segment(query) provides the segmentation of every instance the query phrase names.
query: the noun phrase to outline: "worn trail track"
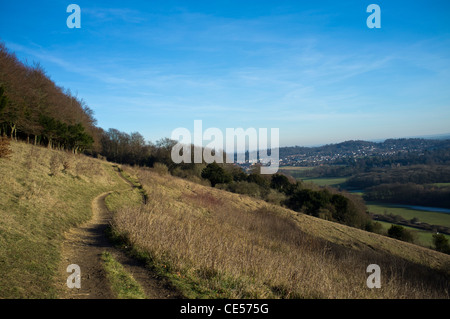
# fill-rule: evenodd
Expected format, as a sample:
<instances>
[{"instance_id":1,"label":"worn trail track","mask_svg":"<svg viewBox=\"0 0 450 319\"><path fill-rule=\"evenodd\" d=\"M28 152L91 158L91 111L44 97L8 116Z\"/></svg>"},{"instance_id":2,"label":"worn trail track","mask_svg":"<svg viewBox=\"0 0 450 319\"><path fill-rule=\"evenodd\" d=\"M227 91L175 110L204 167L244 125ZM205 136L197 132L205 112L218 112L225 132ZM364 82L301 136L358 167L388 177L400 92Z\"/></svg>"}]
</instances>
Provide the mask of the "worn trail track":
<instances>
[{"instance_id":1,"label":"worn trail track","mask_svg":"<svg viewBox=\"0 0 450 319\"><path fill-rule=\"evenodd\" d=\"M91 220L84 224L67 232L62 247L62 255L60 267L60 277L58 284L61 299L115 299L116 297L111 290L106 274L103 268L101 257L102 253L106 251L112 254L115 259L122 264L127 271L132 274L135 280L140 283L149 299L163 299L180 298L180 295L164 281L147 268L140 262L130 257L123 251L114 247L108 240L105 232L112 218L112 213L108 211L105 202L105 198L112 192L106 192L96 197L92 202L92 216ZM81 278L81 288L69 288L66 283L68 277L71 273L66 272L67 266L74 264L80 266ZM129 187L133 186L119 173Z\"/></svg>"}]
</instances>

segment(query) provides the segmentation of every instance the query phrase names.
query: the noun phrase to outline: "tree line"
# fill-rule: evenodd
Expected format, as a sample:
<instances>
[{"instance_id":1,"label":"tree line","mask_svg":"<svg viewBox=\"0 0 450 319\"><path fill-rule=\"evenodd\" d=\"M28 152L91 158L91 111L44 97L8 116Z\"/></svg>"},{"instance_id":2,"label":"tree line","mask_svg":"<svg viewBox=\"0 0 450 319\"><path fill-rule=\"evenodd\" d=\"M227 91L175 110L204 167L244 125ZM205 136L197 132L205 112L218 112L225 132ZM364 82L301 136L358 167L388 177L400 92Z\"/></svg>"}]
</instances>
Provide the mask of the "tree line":
<instances>
[{"instance_id":1,"label":"tree line","mask_svg":"<svg viewBox=\"0 0 450 319\"><path fill-rule=\"evenodd\" d=\"M346 187L358 188L362 188L362 189L383 184L388 184L399 183L404 184L409 183L420 184L443 183L450 182L450 166L436 165L413 165L415 166L395 167L383 169L375 169L369 172L356 174L348 179L346 183Z\"/></svg>"},{"instance_id":2,"label":"tree line","mask_svg":"<svg viewBox=\"0 0 450 319\"><path fill-rule=\"evenodd\" d=\"M13 53L9 52L4 44L0 42L0 135L9 137L13 139L23 139L33 143L61 149L69 149L75 152L87 150L97 146L99 129L95 126L96 121L91 110L84 101L73 95L70 91L56 85L46 74L44 70L39 64L27 65L20 61Z\"/></svg>"},{"instance_id":3,"label":"tree line","mask_svg":"<svg viewBox=\"0 0 450 319\"><path fill-rule=\"evenodd\" d=\"M371 187L365 190L364 199L368 201L372 201L410 205L427 206L435 207L450 208L450 187L442 187L431 185L421 185L410 183L405 184L395 183L393 184L383 184Z\"/></svg>"}]
</instances>

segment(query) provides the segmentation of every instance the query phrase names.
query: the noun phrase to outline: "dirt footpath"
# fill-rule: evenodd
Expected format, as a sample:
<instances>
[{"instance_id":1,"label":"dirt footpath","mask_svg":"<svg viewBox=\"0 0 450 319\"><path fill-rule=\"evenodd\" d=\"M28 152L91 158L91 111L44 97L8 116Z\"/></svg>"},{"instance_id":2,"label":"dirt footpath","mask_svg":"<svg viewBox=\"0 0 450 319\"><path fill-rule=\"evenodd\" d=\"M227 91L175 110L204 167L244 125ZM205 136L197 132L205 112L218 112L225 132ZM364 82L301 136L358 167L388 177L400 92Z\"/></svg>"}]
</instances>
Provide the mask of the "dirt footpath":
<instances>
[{"instance_id":1,"label":"dirt footpath","mask_svg":"<svg viewBox=\"0 0 450 319\"><path fill-rule=\"evenodd\" d=\"M105 199L111 192L100 194L92 201L92 209L93 215L91 220L82 226L72 229L66 233L66 238L62 246L62 256L60 268L60 278L57 285L60 292L60 299L115 299L116 297L111 290L104 270L102 264L101 256L104 251L111 253L117 261L121 263L128 272L141 284L148 298L153 299L168 299L181 297L176 292L167 285L163 279L159 278L141 263L129 257L122 251L113 247L106 237L105 231L112 217L112 213L108 211L105 203ZM76 264L80 267L81 279L81 289L67 287L67 278L72 274L66 271L67 267L72 264Z\"/></svg>"}]
</instances>

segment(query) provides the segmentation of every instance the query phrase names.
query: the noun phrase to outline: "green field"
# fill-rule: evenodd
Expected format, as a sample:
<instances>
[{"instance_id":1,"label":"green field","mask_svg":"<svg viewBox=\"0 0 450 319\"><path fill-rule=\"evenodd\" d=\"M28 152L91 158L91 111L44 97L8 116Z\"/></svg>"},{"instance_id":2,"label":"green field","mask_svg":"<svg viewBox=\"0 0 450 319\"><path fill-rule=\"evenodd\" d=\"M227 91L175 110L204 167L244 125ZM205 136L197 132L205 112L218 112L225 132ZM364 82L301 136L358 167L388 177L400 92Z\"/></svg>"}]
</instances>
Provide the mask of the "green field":
<instances>
[{"instance_id":1,"label":"green field","mask_svg":"<svg viewBox=\"0 0 450 319\"><path fill-rule=\"evenodd\" d=\"M372 202L367 202L367 207L370 212L377 214L390 214L399 215L408 220L409 220L415 217L419 219L420 222L424 222L433 225L440 225L450 227L450 214L417 210L406 208L397 207L389 206L389 204L376 203Z\"/></svg>"},{"instance_id":2,"label":"green field","mask_svg":"<svg viewBox=\"0 0 450 319\"><path fill-rule=\"evenodd\" d=\"M433 247L433 239L432 237L433 233L415 228L401 225L406 229L410 230L413 232L417 235L417 240L416 244L427 247ZM382 221L376 221L378 222L382 225L383 229L387 232L387 231L393 224L388 222ZM450 242L450 236L445 234L444 235Z\"/></svg>"},{"instance_id":3,"label":"green field","mask_svg":"<svg viewBox=\"0 0 450 319\"><path fill-rule=\"evenodd\" d=\"M304 182L310 182L315 184L319 186L326 186L337 187L347 181L347 177L309 177L304 175L303 172L313 169L313 167L307 167L287 166L283 166L285 167L280 167L280 171L285 171L289 174L295 178Z\"/></svg>"},{"instance_id":4,"label":"green field","mask_svg":"<svg viewBox=\"0 0 450 319\"><path fill-rule=\"evenodd\" d=\"M379 214L392 214L401 216L406 219L409 220L415 217L419 219L420 222L424 222L433 225L440 225L450 227L450 214L417 210L406 208L389 206L389 204L376 203L372 202L368 202L367 205L368 210L372 213ZM433 232L423 230L401 225L406 228L413 231L417 236L417 244L427 247L432 247L433 245L432 239ZM382 221L378 221L386 231L391 227L392 223ZM450 240L450 235L445 235Z\"/></svg>"},{"instance_id":5,"label":"green field","mask_svg":"<svg viewBox=\"0 0 450 319\"><path fill-rule=\"evenodd\" d=\"M307 182L311 182L320 186L326 186L337 187L345 182L346 182L347 178L345 177L332 177L330 178L327 177L323 178L303 178L302 181Z\"/></svg>"}]
</instances>

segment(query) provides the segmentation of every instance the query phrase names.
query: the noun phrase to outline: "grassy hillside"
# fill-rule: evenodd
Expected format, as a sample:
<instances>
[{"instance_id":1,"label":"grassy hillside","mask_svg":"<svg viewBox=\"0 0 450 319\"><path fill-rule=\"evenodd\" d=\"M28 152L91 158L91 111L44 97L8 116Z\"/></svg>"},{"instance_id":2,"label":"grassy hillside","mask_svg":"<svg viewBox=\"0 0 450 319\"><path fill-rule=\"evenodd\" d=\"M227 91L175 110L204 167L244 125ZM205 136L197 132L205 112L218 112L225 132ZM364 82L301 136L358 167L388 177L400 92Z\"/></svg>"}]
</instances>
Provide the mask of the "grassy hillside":
<instances>
[{"instance_id":1,"label":"grassy hillside","mask_svg":"<svg viewBox=\"0 0 450 319\"><path fill-rule=\"evenodd\" d=\"M11 142L12 155L9 159L0 158L0 298L56 298L55 280L60 260L60 246L65 231L91 218L91 201L102 192L113 190L123 189L124 184L110 163L87 157L30 145L22 142Z\"/></svg>"},{"instance_id":2,"label":"grassy hillside","mask_svg":"<svg viewBox=\"0 0 450 319\"><path fill-rule=\"evenodd\" d=\"M166 277L188 297L197 298L449 298L450 256L428 249L295 212L263 201L190 182L148 169L125 168L128 175L143 185L143 190L138 187L132 191L122 192L128 187L109 162L17 142L11 142L11 159L0 159L0 298L57 298L57 268L61 260L60 250L65 231L90 219L92 199L103 192L113 191L106 199L107 206L115 212L113 223L113 233L160 274ZM372 290L366 287L367 265L375 263L381 266L382 288ZM111 273L122 273L114 261L106 258ZM146 195L146 204L141 206L142 195Z\"/></svg>"},{"instance_id":3,"label":"grassy hillside","mask_svg":"<svg viewBox=\"0 0 450 319\"><path fill-rule=\"evenodd\" d=\"M117 235L134 247L136 253L145 259L162 274L169 277L188 297L215 298L442 298L448 298L450 267L450 256L428 249L357 229L301 214L248 197L197 184L166 175L161 175L149 170L132 170L128 167L128 172L140 180L148 196L147 205L118 209L112 224ZM366 283L367 276L366 267L374 263L380 265L382 273L382 288L373 290L367 288Z\"/></svg>"}]
</instances>

